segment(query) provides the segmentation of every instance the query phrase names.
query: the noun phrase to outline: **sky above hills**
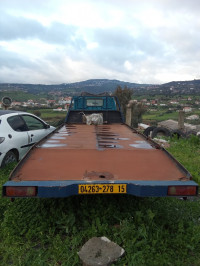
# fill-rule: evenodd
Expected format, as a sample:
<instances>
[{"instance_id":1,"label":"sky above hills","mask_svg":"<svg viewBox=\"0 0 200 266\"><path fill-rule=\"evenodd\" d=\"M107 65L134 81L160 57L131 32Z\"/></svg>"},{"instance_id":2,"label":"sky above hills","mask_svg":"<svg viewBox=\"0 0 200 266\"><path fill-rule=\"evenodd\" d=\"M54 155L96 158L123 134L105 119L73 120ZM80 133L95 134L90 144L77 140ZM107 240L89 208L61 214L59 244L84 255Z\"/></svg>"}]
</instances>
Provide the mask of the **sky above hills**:
<instances>
[{"instance_id":1,"label":"sky above hills","mask_svg":"<svg viewBox=\"0 0 200 266\"><path fill-rule=\"evenodd\" d=\"M90 0L0 0L0 82L37 83L48 84L73 82L96 78L116 79L126 81L140 83L163 83L175 80L200 79L200 33L200 0L194 0Z\"/></svg>"}]
</instances>

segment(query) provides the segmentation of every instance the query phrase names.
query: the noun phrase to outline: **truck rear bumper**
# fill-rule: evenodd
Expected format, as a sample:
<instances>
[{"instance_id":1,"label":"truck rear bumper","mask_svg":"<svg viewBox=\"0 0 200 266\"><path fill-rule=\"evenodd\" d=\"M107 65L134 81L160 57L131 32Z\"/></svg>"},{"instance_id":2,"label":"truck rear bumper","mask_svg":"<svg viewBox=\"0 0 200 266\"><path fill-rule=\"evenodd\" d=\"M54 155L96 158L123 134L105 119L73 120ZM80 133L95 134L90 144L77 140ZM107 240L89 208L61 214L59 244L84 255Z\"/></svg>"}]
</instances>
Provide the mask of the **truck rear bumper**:
<instances>
[{"instance_id":1,"label":"truck rear bumper","mask_svg":"<svg viewBox=\"0 0 200 266\"><path fill-rule=\"evenodd\" d=\"M127 185L127 189L126 193L134 196L143 197L164 197L181 196L185 197L190 196L197 196L198 192L198 184L193 181L129 181L108 181L104 182L94 181L72 181L19 181L21 182L10 181L6 182L3 187L3 196L12 198L23 197L49 198L63 198L68 197L74 195L79 195L79 185L90 185L103 184L107 185L118 184L123 184ZM22 188L34 188L35 195L27 194L28 195L19 194L15 194L15 189ZM179 194L169 194L169 188L176 190L177 187L179 190ZM101 193L104 194L115 194L113 193ZM91 192L86 194L96 194ZM10 189L11 193L8 192Z\"/></svg>"}]
</instances>

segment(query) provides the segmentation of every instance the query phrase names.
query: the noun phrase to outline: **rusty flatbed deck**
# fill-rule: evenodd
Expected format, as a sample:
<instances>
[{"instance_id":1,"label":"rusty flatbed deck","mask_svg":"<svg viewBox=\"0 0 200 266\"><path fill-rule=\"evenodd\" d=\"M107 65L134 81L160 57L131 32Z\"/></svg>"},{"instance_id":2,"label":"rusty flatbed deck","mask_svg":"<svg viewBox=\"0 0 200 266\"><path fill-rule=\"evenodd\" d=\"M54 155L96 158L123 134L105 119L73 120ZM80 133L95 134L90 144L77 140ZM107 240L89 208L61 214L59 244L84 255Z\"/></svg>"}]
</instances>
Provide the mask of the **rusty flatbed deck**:
<instances>
[{"instance_id":1,"label":"rusty flatbed deck","mask_svg":"<svg viewBox=\"0 0 200 266\"><path fill-rule=\"evenodd\" d=\"M21 162L11 176L11 181L62 181L66 180L93 181L103 181L110 180L117 181L130 180L153 181L170 181L189 180L186 172L171 158L163 150L156 147L142 136L136 133L125 124L92 125L76 124L66 124L44 141L35 146L32 150Z\"/></svg>"}]
</instances>

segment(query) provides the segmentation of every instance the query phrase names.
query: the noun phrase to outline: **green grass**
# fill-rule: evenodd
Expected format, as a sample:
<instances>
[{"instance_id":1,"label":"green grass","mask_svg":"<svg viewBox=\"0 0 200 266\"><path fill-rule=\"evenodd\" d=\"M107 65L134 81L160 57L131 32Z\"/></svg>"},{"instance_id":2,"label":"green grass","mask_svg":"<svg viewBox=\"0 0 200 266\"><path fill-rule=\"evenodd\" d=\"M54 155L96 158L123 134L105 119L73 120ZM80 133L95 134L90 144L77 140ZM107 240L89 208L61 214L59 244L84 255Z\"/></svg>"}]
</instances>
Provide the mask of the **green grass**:
<instances>
[{"instance_id":1,"label":"green grass","mask_svg":"<svg viewBox=\"0 0 200 266\"><path fill-rule=\"evenodd\" d=\"M48 123L54 126L56 126L62 122L60 121L64 122L64 118L66 117L67 113L66 111L53 111L53 109L35 109L37 110L30 109L29 111L29 109L26 111L34 114L35 113L37 116L37 112L36 114L35 112L39 111L41 114L40 118L41 118Z\"/></svg>"},{"instance_id":2,"label":"green grass","mask_svg":"<svg viewBox=\"0 0 200 266\"><path fill-rule=\"evenodd\" d=\"M0 99L1 99L6 96L11 98L14 101L26 101L31 99L34 100L40 100L41 96L42 95L37 95L29 93L22 91L0 91Z\"/></svg>"},{"instance_id":3,"label":"green grass","mask_svg":"<svg viewBox=\"0 0 200 266\"><path fill-rule=\"evenodd\" d=\"M131 196L109 196L100 195L96 196L75 196L64 199L17 199L13 202L5 198L1 198L0 205L0 257L1 265L77 265L81 265L77 253L83 244L93 236L105 236L120 245L125 249L125 256L118 261L115 265L186 265L200 265L200 200L198 199L185 201L174 198L138 198ZM194 177L196 181L200 181L200 139L193 137L189 139L171 140L171 145L169 150L191 173ZM5 183L13 166L9 166L0 170L0 185Z\"/></svg>"},{"instance_id":4,"label":"green grass","mask_svg":"<svg viewBox=\"0 0 200 266\"><path fill-rule=\"evenodd\" d=\"M173 154L173 155L179 162L185 166L188 171L192 174L194 180L200 184L200 138L195 136L191 136L190 138L186 139L175 139L177 138L172 139L170 144L170 148L168 148L168 151Z\"/></svg>"},{"instance_id":5,"label":"green grass","mask_svg":"<svg viewBox=\"0 0 200 266\"><path fill-rule=\"evenodd\" d=\"M143 120L153 120L159 122L170 119L177 120L178 120L178 112L167 113L166 111L153 111L155 112L150 112L146 113L142 116Z\"/></svg>"},{"instance_id":6,"label":"green grass","mask_svg":"<svg viewBox=\"0 0 200 266\"><path fill-rule=\"evenodd\" d=\"M37 110L32 109L28 109L27 112L34 113L35 111L39 111L41 114L41 118L44 119L50 118L54 119L52 118L57 118L58 116L61 117L66 117L66 112L62 111L53 111L53 109L35 109Z\"/></svg>"}]
</instances>

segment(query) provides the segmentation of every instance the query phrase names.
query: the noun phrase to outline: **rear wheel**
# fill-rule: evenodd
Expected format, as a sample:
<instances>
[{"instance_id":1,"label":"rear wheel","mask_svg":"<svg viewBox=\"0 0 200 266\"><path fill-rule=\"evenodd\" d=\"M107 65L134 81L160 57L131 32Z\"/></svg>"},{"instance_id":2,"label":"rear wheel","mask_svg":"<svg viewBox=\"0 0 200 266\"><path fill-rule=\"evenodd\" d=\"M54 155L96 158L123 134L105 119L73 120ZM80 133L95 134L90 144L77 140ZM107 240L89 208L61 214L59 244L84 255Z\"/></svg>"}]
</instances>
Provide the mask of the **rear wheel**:
<instances>
[{"instance_id":1,"label":"rear wheel","mask_svg":"<svg viewBox=\"0 0 200 266\"><path fill-rule=\"evenodd\" d=\"M15 162L17 162L17 158L16 154L12 151L8 151L10 152L7 152L2 162L2 167L4 167L10 163Z\"/></svg>"}]
</instances>

